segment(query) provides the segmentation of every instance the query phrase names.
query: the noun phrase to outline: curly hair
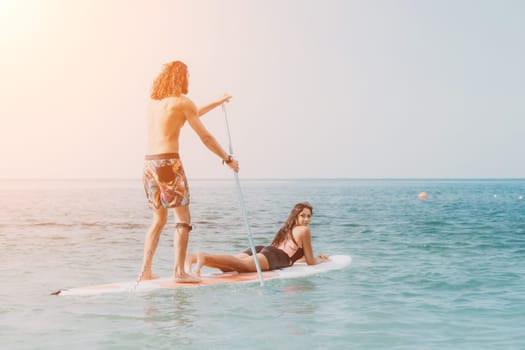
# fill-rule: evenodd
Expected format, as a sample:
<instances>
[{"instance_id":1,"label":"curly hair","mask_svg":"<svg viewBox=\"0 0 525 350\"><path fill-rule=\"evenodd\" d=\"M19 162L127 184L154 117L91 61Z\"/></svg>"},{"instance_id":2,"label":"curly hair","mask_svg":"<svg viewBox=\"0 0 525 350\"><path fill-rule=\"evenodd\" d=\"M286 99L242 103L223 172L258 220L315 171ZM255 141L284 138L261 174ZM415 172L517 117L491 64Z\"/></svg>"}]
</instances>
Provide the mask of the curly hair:
<instances>
[{"instance_id":1,"label":"curly hair","mask_svg":"<svg viewBox=\"0 0 525 350\"><path fill-rule=\"evenodd\" d=\"M164 68L154 81L152 87L150 97L155 100L160 100L164 98L188 93L188 72L186 64L180 61L174 61L164 65Z\"/></svg>"},{"instance_id":2,"label":"curly hair","mask_svg":"<svg viewBox=\"0 0 525 350\"><path fill-rule=\"evenodd\" d=\"M313 215L313 208L311 204L307 202L302 202L296 204L292 209L287 219L283 225L279 230L273 240L272 245L277 247L280 243L291 237L292 230L296 225L296 219L303 209L308 208Z\"/></svg>"}]
</instances>

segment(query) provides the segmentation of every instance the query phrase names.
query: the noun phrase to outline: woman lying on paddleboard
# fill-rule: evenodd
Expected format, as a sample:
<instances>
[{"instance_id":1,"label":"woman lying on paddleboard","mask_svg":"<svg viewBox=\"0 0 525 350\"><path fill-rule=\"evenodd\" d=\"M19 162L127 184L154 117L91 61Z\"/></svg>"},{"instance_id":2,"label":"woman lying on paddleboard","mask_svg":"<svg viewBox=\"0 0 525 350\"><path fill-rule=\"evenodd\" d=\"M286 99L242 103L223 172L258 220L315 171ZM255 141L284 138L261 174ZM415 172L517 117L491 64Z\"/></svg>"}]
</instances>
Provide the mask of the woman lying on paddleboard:
<instances>
[{"instance_id":1,"label":"woman lying on paddleboard","mask_svg":"<svg viewBox=\"0 0 525 350\"><path fill-rule=\"evenodd\" d=\"M284 268L292 265L300 259L305 261L309 265L315 265L329 260L329 257L325 255L314 256L311 241L311 233L309 227L313 211L312 207L308 202L303 202L295 205L292 209L287 219L274 238L271 246L256 246L257 257L262 271L266 271ZM235 271L240 272L256 272L256 267L251 249L248 249L239 255L211 254L202 252L194 254L189 254L186 263L190 272L192 272L192 266L196 264L195 275L200 276L201 267L205 266L219 269L225 272Z\"/></svg>"}]
</instances>

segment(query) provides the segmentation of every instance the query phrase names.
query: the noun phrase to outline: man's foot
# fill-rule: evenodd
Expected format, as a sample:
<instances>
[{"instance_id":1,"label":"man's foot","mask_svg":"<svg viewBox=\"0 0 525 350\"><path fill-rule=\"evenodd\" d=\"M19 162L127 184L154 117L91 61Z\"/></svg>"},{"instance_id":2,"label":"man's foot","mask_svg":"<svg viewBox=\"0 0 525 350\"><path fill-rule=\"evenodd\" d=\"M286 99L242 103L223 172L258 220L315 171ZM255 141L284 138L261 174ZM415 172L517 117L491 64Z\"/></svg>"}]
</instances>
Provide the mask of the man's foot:
<instances>
[{"instance_id":1,"label":"man's foot","mask_svg":"<svg viewBox=\"0 0 525 350\"><path fill-rule=\"evenodd\" d=\"M186 273L182 273L184 274L176 275L174 277L174 281L177 283L197 283L201 282L201 279Z\"/></svg>"},{"instance_id":2,"label":"man's foot","mask_svg":"<svg viewBox=\"0 0 525 350\"><path fill-rule=\"evenodd\" d=\"M143 281L157 279L160 277L158 275L154 275L151 273L144 273L140 276L140 280Z\"/></svg>"}]
</instances>

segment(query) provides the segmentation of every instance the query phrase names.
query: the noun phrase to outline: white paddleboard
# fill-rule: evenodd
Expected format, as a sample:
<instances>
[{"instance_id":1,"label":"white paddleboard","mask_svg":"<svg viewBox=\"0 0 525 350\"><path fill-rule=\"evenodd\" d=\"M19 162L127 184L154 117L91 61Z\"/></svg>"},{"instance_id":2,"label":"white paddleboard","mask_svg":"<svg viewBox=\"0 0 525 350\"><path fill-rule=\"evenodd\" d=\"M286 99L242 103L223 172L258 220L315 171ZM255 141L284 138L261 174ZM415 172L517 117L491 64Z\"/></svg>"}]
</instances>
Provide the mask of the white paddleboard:
<instances>
[{"instance_id":1,"label":"white paddleboard","mask_svg":"<svg viewBox=\"0 0 525 350\"><path fill-rule=\"evenodd\" d=\"M131 281L75 288L60 290L51 294L69 296L79 296L96 295L112 293L135 292L144 292L166 288L174 288L195 287L228 283L251 283L260 281L257 273L224 273L201 275L202 280L198 283L177 283L170 277L140 282L136 287L136 281ZM295 263L293 266L277 270L263 272L263 280L298 278L345 268L351 264L352 260L351 256L347 255L334 255L330 257L330 261L315 265L308 265L305 263Z\"/></svg>"}]
</instances>

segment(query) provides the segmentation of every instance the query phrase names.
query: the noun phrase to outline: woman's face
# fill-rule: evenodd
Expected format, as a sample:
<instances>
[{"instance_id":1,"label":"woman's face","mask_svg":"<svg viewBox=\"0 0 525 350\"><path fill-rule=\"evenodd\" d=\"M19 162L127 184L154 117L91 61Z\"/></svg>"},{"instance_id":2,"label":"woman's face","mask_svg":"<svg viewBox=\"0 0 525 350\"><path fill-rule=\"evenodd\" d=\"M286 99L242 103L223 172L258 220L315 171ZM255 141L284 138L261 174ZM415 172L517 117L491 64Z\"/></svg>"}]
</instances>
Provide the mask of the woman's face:
<instances>
[{"instance_id":1,"label":"woman's face","mask_svg":"<svg viewBox=\"0 0 525 350\"><path fill-rule=\"evenodd\" d=\"M301 212L298 215L296 220L296 224L299 226L309 226L311 220L312 214L311 210L308 208L303 208Z\"/></svg>"}]
</instances>

